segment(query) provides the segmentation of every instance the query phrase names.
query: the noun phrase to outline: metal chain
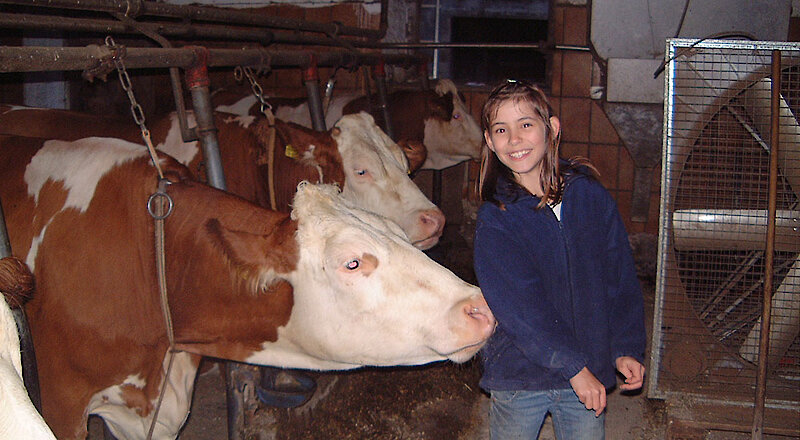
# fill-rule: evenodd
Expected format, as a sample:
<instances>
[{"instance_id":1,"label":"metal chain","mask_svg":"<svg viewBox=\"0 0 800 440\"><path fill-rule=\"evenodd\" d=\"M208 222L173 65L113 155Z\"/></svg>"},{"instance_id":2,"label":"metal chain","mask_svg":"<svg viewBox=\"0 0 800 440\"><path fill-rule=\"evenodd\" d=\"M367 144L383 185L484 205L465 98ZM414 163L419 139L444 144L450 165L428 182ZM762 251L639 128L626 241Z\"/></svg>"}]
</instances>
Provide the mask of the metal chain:
<instances>
[{"instance_id":1,"label":"metal chain","mask_svg":"<svg viewBox=\"0 0 800 440\"><path fill-rule=\"evenodd\" d=\"M131 105L130 109L134 120L140 128L143 139L150 153L152 161L158 172L159 179L164 179L164 175L160 167L155 150L152 144L150 133L145 124L145 116L142 108L137 101L133 92L131 80L123 62L125 48L117 46L111 36L107 36L105 40L106 45L110 50L112 54L112 59L119 75L119 79L123 89L127 94Z\"/></svg>"},{"instance_id":2,"label":"metal chain","mask_svg":"<svg viewBox=\"0 0 800 440\"><path fill-rule=\"evenodd\" d=\"M237 81L242 81L243 77L247 78L250 83L251 87L253 93L260 103L260 111L267 116L271 116L267 112L271 113L272 107L263 94L263 89L257 81L252 68L248 67L237 66L234 70L234 76Z\"/></svg>"}]
</instances>

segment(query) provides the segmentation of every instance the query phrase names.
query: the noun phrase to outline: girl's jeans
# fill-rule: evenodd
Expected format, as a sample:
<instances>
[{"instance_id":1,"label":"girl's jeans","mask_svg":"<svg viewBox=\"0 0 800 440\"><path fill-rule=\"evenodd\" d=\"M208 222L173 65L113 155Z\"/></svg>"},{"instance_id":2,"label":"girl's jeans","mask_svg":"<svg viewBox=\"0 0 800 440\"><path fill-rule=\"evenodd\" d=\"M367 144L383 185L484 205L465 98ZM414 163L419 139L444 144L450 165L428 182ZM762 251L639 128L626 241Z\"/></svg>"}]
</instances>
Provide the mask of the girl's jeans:
<instances>
[{"instance_id":1,"label":"girl's jeans","mask_svg":"<svg viewBox=\"0 0 800 440\"><path fill-rule=\"evenodd\" d=\"M553 427L558 440L604 440L604 428L605 412L596 418L595 412L586 409L572 389L563 389L559 390L535 391L491 391L490 419L490 435L492 440L536 440L548 412L552 415Z\"/></svg>"}]
</instances>

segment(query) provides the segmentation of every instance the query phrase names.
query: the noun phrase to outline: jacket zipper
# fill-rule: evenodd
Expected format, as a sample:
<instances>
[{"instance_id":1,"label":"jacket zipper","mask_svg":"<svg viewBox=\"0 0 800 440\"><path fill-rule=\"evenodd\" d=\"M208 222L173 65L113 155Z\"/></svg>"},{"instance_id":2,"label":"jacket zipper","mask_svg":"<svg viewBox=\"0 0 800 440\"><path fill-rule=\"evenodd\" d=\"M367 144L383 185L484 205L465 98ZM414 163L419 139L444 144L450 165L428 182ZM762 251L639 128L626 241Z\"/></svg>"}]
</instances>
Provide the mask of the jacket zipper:
<instances>
[{"instance_id":1,"label":"jacket zipper","mask_svg":"<svg viewBox=\"0 0 800 440\"><path fill-rule=\"evenodd\" d=\"M576 328L576 320L574 302L573 298L574 294L573 280L570 261L571 263L569 248L567 244L566 235L562 222L555 214L552 207L548 204L548 208L552 217L557 222L559 233L559 237L565 253L566 259L566 273L568 285L568 291L570 314L572 321L570 324L573 334L577 339ZM563 205L564 201L562 197L562 216L563 214Z\"/></svg>"}]
</instances>

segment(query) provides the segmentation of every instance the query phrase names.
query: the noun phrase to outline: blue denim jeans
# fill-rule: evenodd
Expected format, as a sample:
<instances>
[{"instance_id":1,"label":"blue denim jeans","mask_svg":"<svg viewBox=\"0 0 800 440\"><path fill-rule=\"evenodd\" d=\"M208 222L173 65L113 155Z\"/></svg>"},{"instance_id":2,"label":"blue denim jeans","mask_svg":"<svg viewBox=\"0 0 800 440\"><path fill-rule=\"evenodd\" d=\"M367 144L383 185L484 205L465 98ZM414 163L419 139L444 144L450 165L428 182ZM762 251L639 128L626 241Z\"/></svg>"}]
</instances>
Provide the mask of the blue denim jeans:
<instances>
[{"instance_id":1,"label":"blue denim jeans","mask_svg":"<svg viewBox=\"0 0 800 440\"><path fill-rule=\"evenodd\" d=\"M563 389L559 390L535 391L491 391L490 416L489 414L491 440L537 440L547 412L551 414L554 430L558 440L604 440L604 429L605 411L598 418L593 411L586 409L572 389Z\"/></svg>"}]
</instances>

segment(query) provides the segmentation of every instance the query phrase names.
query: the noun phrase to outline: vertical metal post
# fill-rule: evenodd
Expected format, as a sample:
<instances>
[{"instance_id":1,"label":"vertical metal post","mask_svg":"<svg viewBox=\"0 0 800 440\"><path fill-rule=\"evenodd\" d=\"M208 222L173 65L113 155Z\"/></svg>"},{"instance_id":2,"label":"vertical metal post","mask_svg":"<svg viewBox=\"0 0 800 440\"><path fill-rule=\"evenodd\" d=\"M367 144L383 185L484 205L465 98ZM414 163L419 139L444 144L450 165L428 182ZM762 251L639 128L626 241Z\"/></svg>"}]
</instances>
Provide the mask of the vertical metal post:
<instances>
[{"instance_id":1,"label":"vertical metal post","mask_svg":"<svg viewBox=\"0 0 800 440\"><path fill-rule=\"evenodd\" d=\"M41 414L41 403L40 390L38 378L38 370L32 338L23 306L12 310L19 336L20 342L23 381L27 390L29 397L37 410ZM10 241L5 222L2 207L0 203L0 258L11 257L11 250Z\"/></svg>"},{"instance_id":2,"label":"vertical metal post","mask_svg":"<svg viewBox=\"0 0 800 440\"><path fill-rule=\"evenodd\" d=\"M319 74L316 60L312 54L310 57L308 66L303 71L303 81L306 87L307 93L309 110L313 129L319 131L327 131L324 112L322 106L322 102L319 87Z\"/></svg>"},{"instance_id":3,"label":"vertical metal post","mask_svg":"<svg viewBox=\"0 0 800 440\"><path fill-rule=\"evenodd\" d=\"M781 71L781 52L774 49L772 53L771 98L771 113L769 192L767 222L767 235L765 247L765 268L763 290L763 303L759 345L758 366L756 390L752 428L752 440L763 440L764 428L764 418L768 365L769 340L772 302L773 279L774 273L773 264L775 241L775 221L777 205L777 187L779 140L779 130Z\"/></svg>"},{"instance_id":4,"label":"vertical metal post","mask_svg":"<svg viewBox=\"0 0 800 440\"><path fill-rule=\"evenodd\" d=\"M386 77L385 64L382 59L380 62L373 66L372 70L377 92L379 104L385 123L383 129L390 138L396 141L393 130L390 112L388 108L388 96L386 82Z\"/></svg>"},{"instance_id":5,"label":"vertical metal post","mask_svg":"<svg viewBox=\"0 0 800 440\"><path fill-rule=\"evenodd\" d=\"M209 53L206 47L193 47L197 55L196 63L186 70L187 84L191 93L192 103L197 123L197 133L202 146L208 182L211 186L223 190L227 189L223 171L214 122L213 109L210 98L209 86L210 82L207 69Z\"/></svg>"}]
</instances>

